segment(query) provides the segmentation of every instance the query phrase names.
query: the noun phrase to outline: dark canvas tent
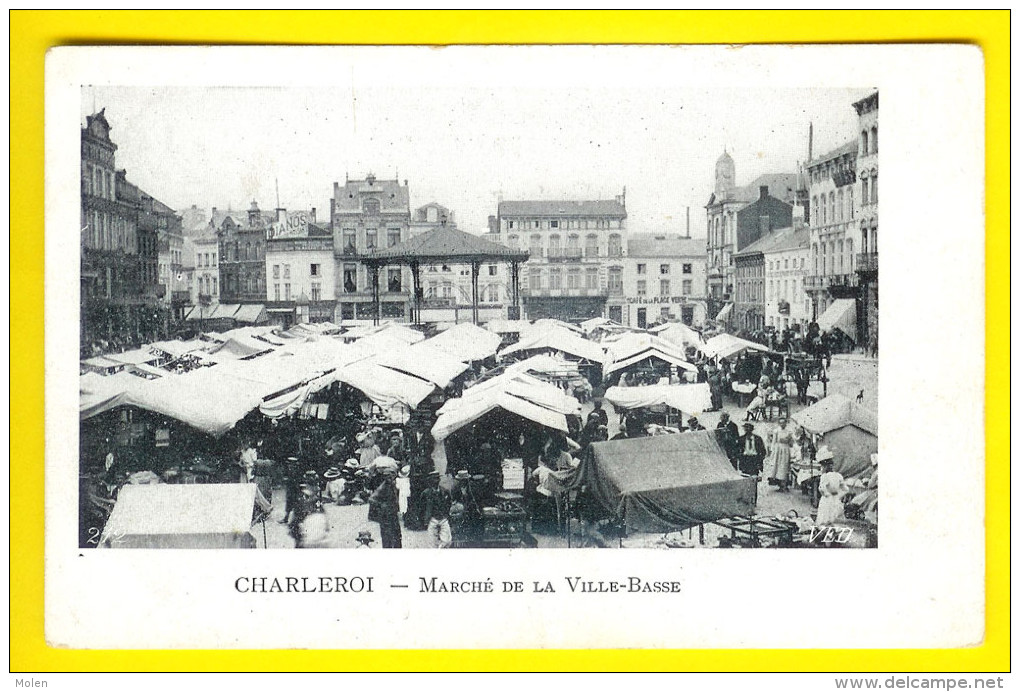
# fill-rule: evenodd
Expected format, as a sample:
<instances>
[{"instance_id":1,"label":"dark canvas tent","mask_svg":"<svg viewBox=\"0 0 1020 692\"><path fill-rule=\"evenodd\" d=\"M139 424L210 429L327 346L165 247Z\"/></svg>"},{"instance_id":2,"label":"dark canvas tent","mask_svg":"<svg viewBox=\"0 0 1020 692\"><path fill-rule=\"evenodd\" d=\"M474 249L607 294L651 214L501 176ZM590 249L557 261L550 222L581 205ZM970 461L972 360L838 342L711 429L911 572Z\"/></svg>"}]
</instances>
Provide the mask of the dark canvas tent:
<instances>
[{"instance_id":1,"label":"dark canvas tent","mask_svg":"<svg viewBox=\"0 0 1020 692\"><path fill-rule=\"evenodd\" d=\"M634 530L653 532L678 530L730 516L754 514L756 502L756 483L754 477L746 477L736 472L718 444L714 430L593 443L570 482L571 487L586 486L594 500Z\"/></svg>"}]
</instances>

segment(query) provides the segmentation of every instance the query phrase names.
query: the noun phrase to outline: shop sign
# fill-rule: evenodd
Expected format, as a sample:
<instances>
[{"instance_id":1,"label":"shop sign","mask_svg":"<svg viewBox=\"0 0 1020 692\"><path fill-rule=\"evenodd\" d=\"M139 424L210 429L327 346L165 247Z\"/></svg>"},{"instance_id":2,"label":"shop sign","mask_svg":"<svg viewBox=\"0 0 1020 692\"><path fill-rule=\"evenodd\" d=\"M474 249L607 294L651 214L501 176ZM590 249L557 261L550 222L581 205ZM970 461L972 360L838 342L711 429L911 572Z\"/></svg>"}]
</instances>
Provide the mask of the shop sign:
<instances>
[{"instance_id":1,"label":"shop sign","mask_svg":"<svg viewBox=\"0 0 1020 692\"><path fill-rule=\"evenodd\" d=\"M629 304L636 304L640 305L649 304L687 304L687 296L644 296L634 297L628 296L625 301Z\"/></svg>"}]
</instances>

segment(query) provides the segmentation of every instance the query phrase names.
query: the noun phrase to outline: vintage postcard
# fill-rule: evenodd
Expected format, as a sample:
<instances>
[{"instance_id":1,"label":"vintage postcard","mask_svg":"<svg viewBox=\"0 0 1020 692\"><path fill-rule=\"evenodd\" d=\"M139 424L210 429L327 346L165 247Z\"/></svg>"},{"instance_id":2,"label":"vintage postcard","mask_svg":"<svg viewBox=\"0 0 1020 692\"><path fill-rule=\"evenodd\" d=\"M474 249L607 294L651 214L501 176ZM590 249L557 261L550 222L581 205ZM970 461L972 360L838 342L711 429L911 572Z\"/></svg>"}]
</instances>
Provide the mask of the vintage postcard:
<instances>
[{"instance_id":1,"label":"vintage postcard","mask_svg":"<svg viewBox=\"0 0 1020 692\"><path fill-rule=\"evenodd\" d=\"M704 648L959 647L978 644L984 635L983 70L980 52L964 45L746 46L617 46L274 48L67 47L51 51L46 66L46 326L47 330L46 635L50 645L77 648Z\"/></svg>"}]
</instances>

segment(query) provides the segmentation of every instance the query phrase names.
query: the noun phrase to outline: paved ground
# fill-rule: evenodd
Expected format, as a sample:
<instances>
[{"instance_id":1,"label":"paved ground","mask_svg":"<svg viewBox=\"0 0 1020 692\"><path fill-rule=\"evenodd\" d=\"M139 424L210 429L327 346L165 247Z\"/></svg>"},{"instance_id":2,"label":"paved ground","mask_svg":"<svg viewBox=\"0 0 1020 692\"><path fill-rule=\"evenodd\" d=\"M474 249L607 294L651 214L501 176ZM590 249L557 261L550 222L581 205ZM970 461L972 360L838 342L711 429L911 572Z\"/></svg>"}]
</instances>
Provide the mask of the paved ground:
<instances>
[{"instance_id":1,"label":"paved ground","mask_svg":"<svg viewBox=\"0 0 1020 692\"><path fill-rule=\"evenodd\" d=\"M878 369L876 360L853 355L834 356L829 373L828 391L854 398L863 390L865 405L877 409L877 387ZM358 531L369 530L375 539L372 548L380 549L378 525L367 520L368 507L364 505L338 506L327 502L325 506L330 528L328 535L321 548L356 548ZM802 516L810 516L814 512L807 497L798 490L779 492L763 479L758 486L758 514L766 516L786 515L792 509ZM265 544L270 548L294 548L294 542L288 533L286 526L278 523L284 498L282 487L274 491L274 513L265 525ZM428 549L432 547L427 532L404 530L402 547L410 549ZM622 541L625 547L651 547L661 539L661 535L635 534ZM567 548L567 538L534 533L538 548ZM739 425L744 417L744 410L728 397L724 402L724 409ZM699 419L706 428L714 429L722 412L698 414ZM755 422L755 432L767 440L771 430L778 426L775 422ZM706 527L706 543L713 544L723 532L715 527ZM608 403L610 435L616 434L619 420ZM257 526L252 530L261 548L264 544L262 526ZM621 543L617 538L603 542L606 548L620 547ZM804 407L791 403L791 415ZM689 534L692 541L698 541L698 533L696 529ZM587 403L582 409L585 416L593 407ZM817 386L821 397L821 385L813 384L811 394Z\"/></svg>"}]
</instances>

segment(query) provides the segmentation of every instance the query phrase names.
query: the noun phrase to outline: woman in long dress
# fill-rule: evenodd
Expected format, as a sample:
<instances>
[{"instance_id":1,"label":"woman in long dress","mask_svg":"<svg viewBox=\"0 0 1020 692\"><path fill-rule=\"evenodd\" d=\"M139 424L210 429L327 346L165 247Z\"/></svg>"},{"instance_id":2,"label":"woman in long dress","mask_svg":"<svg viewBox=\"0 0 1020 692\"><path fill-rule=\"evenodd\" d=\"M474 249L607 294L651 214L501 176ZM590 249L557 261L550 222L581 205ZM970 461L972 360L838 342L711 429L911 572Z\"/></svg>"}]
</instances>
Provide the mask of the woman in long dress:
<instances>
[{"instance_id":1,"label":"woman in long dress","mask_svg":"<svg viewBox=\"0 0 1020 692\"><path fill-rule=\"evenodd\" d=\"M840 519L844 515L843 497L847 491L847 487L841 474L833 470L833 464L831 452L826 455L824 451L820 449L817 459L821 464L823 472L819 480L819 489L820 497L816 521L817 525L828 525Z\"/></svg>"},{"instance_id":2,"label":"woman in long dress","mask_svg":"<svg viewBox=\"0 0 1020 692\"><path fill-rule=\"evenodd\" d=\"M783 417L779 422L779 428L773 432L771 448L772 464L772 472L769 478L770 485L777 485L781 493L788 490L790 475L791 449L793 442L793 432L787 428L787 420Z\"/></svg>"}]
</instances>

